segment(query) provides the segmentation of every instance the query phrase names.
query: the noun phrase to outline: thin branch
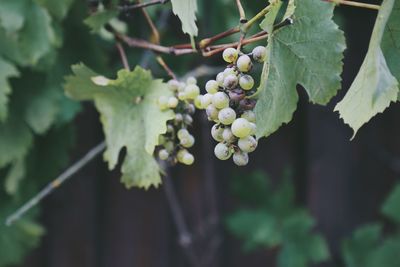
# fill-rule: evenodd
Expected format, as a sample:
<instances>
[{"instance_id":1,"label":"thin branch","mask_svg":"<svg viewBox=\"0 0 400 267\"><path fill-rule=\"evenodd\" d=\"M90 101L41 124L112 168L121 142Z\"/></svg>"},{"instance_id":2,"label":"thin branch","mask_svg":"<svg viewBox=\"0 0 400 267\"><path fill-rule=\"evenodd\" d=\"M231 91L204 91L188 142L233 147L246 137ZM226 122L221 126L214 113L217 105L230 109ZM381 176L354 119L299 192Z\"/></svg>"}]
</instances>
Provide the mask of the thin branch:
<instances>
[{"instance_id":1,"label":"thin branch","mask_svg":"<svg viewBox=\"0 0 400 267\"><path fill-rule=\"evenodd\" d=\"M340 5L344 5L356 7L370 9L375 10L379 10L380 8L380 6L378 5L371 4L359 2L343 0L324 0L322 1L328 2L335 3L333 4Z\"/></svg>"},{"instance_id":2,"label":"thin branch","mask_svg":"<svg viewBox=\"0 0 400 267\"><path fill-rule=\"evenodd\" d=\"M6 221L6 225L10 226L17 220L24 215L27 211L31 209L63 183L66 181L79 171L102 152L106 148L106 144L104 141L99 144L90 150L86 155L76 162L55 179L51 182L45 187L35 196L11 215L7 217Z\"/></svg>"},{"instance_id":3,"label":"thin branch","mask_svg":"<svg viewBox=\"0 0 400 267\"><path fill-rule=\"evenodd\" d=\"M118 40L116 43L116 46L119 52L121 59L122 62L125 69L129 71L130 71L130 69L126 54L124 49L122 45Z\"/></svg>"},{"instance_id":4,"label":"thin branch","mask_svg":"<svg viewBox=\"0 0 400 267\"><path fill-rule=\"evenodd\" d=\"M239 12L240 18L240 23L246 23L247 21L245 14L245 12L241 3L241 0L236 0L237 7Z\"/></svg>"},{"instance_id":5,"label":"thin branch","mask_svg":"<svg viewBox=\"0 0 400 267\"><path fill-rule=\"evenodd\" d=\"M156 56L156 58L157 62L161 65L170 77L175 80L177 79L175 74L174 73L169 67L166 63L161 56L157 55L159 56Z\"/></svg>"},{"instance_id":6,"label":"thin branch","mask_svg":"<svg viewBox=\"0 0 400 267\"><path fill-rule=\"evenodd\" d=\"M153 43L158 44L160 44L160 35L158 30L151 18L148 14L146 10L143 8L142 7L141 11L143 14L152 32L152 37L150 39Z\"/></svg>"},{"instance_id":7,"label":"thin branch","mask_svg":"<svg viewBox=\"0 0 400 267\"><path fill-rule=\"evenodd\" d=\"M179 243L183 249L189 261L192 266L201 267L201 265L193 246L192 237L189 231L183 215L183 213L178 200L171 180L169 176L165 176L163 179L163 186L171 212L173 219L178 231L179 235Z\"/></svg>"},{"instance_id":8,"label":"thin branch","mask_svg":"<svg viewBox=\"0 0 400 267\"><path fill-rule=\"evenodd\" d=\"M153 5L164 4L168 3L171 0L153 0L148 2L142 3L140 3L128 5L120 6L119 10L125 12L130 11L136 9L148 7Z\"/></svg>"},{"instance_id":9,"label":"thin branch","mask_svg":"<svg viewBox=\"0 0 400 267\"><path fill-rule=\"evenodd\" d=\"M216 41L231 35L236 33L240 32L240 28L239 27L235 27L235 28L230 29L221 33L217 34L214 36L208 38L202 39L198 44L200 45L198 45L200 49L203 49L207 47ZM189 45L190 48L191 46L191 44L186 44L184 45ZM177 47L179 46L174 46Z\"/></svg>"},{"instance_id":10,"label":"thin branch","mask_svg":"<svg viewBox=\"0 0 400 267\"><path fill-rule=\"evenodd\" d=\"M272 6L270 5L269 5L263 9L252 18L244 24L241 30L243 31L241 32L247 32L250 27L257 21L265 16L270 10Z\"/></svg>"}]
</instances>

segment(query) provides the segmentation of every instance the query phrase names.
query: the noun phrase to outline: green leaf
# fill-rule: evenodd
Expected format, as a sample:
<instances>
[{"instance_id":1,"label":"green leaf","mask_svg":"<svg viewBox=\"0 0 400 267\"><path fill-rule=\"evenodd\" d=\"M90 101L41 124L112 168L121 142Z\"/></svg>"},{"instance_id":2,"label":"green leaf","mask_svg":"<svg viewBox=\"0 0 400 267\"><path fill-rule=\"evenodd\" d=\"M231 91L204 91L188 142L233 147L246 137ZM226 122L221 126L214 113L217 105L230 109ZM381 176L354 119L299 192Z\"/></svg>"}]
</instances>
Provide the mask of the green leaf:
<instances>
[{"instance_id":1,"label":"green leaf","mask_svg":"<svg viewBox=\"0 0 400 267\"><path fill-rule=\"evenodd\" d=\"M342 101L336 105L335 110L339 112L341 118L354 130L353 138L362 125L369 121L373 117L377 114L383 112L392 102L396 101L399 90L397 81L390 71L381 48L381 43L388 20L394 5L395 0L385 0L382 4L377 17L371 38L368 51L360 69L355 79Z\"/></svg>"},{"instance_id":2,"label":"green leaf","mask_svg":"<svg viewBox=\"0 0 400 267\"><path fill-rule=\"evenodd\" d=\"M20 74L19 73L15 67L0 57L0 122L4 121L6 118L7 114L8 96L11 92L11 88L8 82L8 78L12 77L16 77Z\"/></svg>"},{"instance_id":3,"label":"green leaf","mask_svg":"<svg viewBox=\"0 0 400 267\"><path fill-rule=\"evenodd\" d=\"M100 113L107 144L107 149L104 156L108 163L110 169L115 169L121 149L125 147L127 151L122 167L122 180L127 187L135 186L147 188L152 185L157 186L160 182L159 166L152 155L157 144L159 135L166 132L166 122L174 117L173 111L160 111L157 102L159 96L171 94L166 85L159 80L153 80L150 73L139 67L131 72L124 70L119 71L117 80L109 80L95 73L83 65L76 65L72 67L75 75L66 78L67 82L65 88L68 95L77 100L94 100L97 108Z\"/></svg>"},{"instance_id":4,"label":"green leaf","mask_svg":"<svg viewBox=\"0 0 400 267\"><path fill-rule=\"evenodd\" d=\"M24 158L20 158L15 161L11 166L5 178L5 189L8 194L12 195L16 193L18 189L20 181L24 178L25 174L25 163Z\"/></svg>"},{"instance_id":5,"label":"green leaf","mask_svg":"<svg viewBox=\"0 0 400 267\"><path fill-rule=\"evenodd\" d=\"M366 267L398 267L399 265L400 240L399 236L395 236L387 239L383 242L383 244L377 247L376 250L372 251L371 257L367 263Z\"/></svg>"},{"instance_id":6,"label":"green leaf","mask_svg":"<svg viewBox=\"0 0 400 267\"><path fill-rule=\"evenodd\" d=\"M271 1L270 6L269 4L270 10L265 16L265 17L261 23L260 26L262 29L269 33L273 32L273 30L275 23L276 18L282 5L282 1L280 0L276 0L278 1Z\"/></svg>"},{"instance_id":7,"label":"green leaf","mask_svg":"<svg viewBox=\"0 0 400 267\"><path fill-rule=\"evenodd\" d=\"M392 220L397 223L400 223L400 184L398 184L390 194L381 209L382 213Z\"/></svg>"},{"instance_id":8,"label":"green leaf","mask_svg":"<svg viewBox=\"0 0 400 267\"><path fill-rule=\"evenodd\" d=\"M103 27L106 24L112 19L116 17L118 15L118 11L116 10L102 10L93 14L84 20L84 23L91 28L92 32L99 32Z\"/></svg>"},{"instance_id":9,"label":"green leaf","mask_svg":"<svg viewBox=\"0 0 400 267\"><path fill-rule=\"evenodd\" d=\"M36 2L48 10L50 14L59 20L62 20L67 14L74 0L56 0L58 1L50 0L35 0Z\"/></svg>"},{"instance_id":10,"label":"green leaf","mask_svg":"<svg viewBox=\"0 0 400 267\"><path fill-rule=\"evenodd\" d=\"M0 0L0 25L8 32L15 32L21 29L24 23L25 19L25 14L27 6L27 2L25 1L6 0L2 0L1 2Z\"/></svg>"},{"instance_id":11,"label":"green leaf","mask_svg":"<svg viewBox=\"0 0 400 267\"><path fill-rule=\"evenodd\" d=\"M198 32L198 29L196 25L196 13L198 9L197 4L197 0L172 0L172 9L174 14L178 16L182 24L182 28L183 32L188 34L191 36L197 36Z\"/></svg>"},{"instance_id":12,"label":"green leaf","mask_svg":"<svg viewBox=\"0 0 400 267\"><path fill-rule=\"evenodd\" d=\"M356 230L351 237L343 241L342 250L343 256L347 267L365 267L370 260L371 253L376 250L379 245L382 232L382 226L379 224L370 224L362 227Z\"/></svg>"},{"instance_id":13,"label":"green leaf","mask_svg":"<svg viewBox=\"0 0 400 267\"><path fill-rule=\"evenodd\" d=\"M334 5L318 0L298 0L294 2L296 6L293 24L279 28L269 35L267 50L268 59L263 68L258 94L259 99L255 108L257 123L257 138L268 136L278 129L283 123L287 123L292 119L292 115L296 108L298 97L296 90L296 85L301 84L307 92L311 102L324 105L335 95L340 87L343 52L345 48L345 43L343 34L332 20Z\"/></svg>"}]
</instances>

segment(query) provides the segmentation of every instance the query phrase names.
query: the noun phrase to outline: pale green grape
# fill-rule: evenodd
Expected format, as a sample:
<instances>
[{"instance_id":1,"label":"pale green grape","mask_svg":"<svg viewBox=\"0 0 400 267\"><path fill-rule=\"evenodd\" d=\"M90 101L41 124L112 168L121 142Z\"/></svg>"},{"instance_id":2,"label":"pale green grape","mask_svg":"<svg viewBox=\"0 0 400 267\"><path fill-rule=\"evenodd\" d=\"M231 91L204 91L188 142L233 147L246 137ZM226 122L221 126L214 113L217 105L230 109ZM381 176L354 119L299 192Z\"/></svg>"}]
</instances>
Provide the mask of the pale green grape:
<instances>
[{"instance_id":1,"label":"pale green grape","mask_svg":"<svg viewBox=\"0 0 400 267\"><path fill-rule=\"evenodd\" d=\"M219 110L213 105L209 105L206 109L206 113L208 116L209 120L216 121L218 118Z\"/></svg>"},{"instance_id":2,"label":"pale green grape","mask_svg":"<svg viewBox=\"0 0 400 267\"><path fill-rule=\"evenodd\" d=\"M236 49L232 48L228 48L224 50L222 55L224 60L228 63L232 63L235 62L238 56L238 51Z\"/></svg>"},{"instance_id":3,"label":"pale green grape","mask_svg":"<svg viewBox=\"0 0 400 267\"><path fill-rule=\"evenodd\" d=\"M227 76L226 77L224 80L223 86L228 89L232 89L236 87L238 84L238 79L236 75L232 74L231 74Z\"/></svg>"},{"instance_id":4,"label":"pale green grape","mask_svg":"<svg viewBox=\"0 0 400 267\"><path fill-rule=\"evenodd\" d=\"M266 57L266 48L263 46L256 46L252 51L253 59L260 63L265 61Z\"/></svg>"},{"instance_id":5,"label":"pale green grape","mask_svg":"<svg viewBox=\"0 0 400 267\"><path fill-rule=\"evenodd\" d=\"M180 83L176 80L169 80L168 83L168 88L172 91L174 91L172 92L178 91L179 87L180 87Z\"/></svg>"},{"instance_id":6,"label":"pale green grape","mask_svg":"<svg viewBox=\"0 0 400 267\"><path fill-rule=\"evenodd\" d=\"M216 79L217 82L219 86L223 86L223 82L225 77L223 72L221 72L217 74Z\"/></svg>"},{"instance_id":7,"label":"pale green grape","mask_svg":"<svg viewBox=\"0 0 400 267\"><path fill-rule=\"evenodd\" d=\"M187 96L185 91L182 91L178 93L178 99L183 101L187 99Z\"/></svg>"},{"instance_id":8,"label":"pale green grape","mask_svg":"<svg viewBox=\"0 0 400 267\"><path fill-rule=\"evenodd\" d=\"M250 110L247 110L246 112L245 110L241 116L241 118L243 118L249 121L250 122L254 123L256 120L256 116L254 112Z\"/></svg>"},{"instance_id":9,"label":"pale green grape","mask_svg":"<svg viewBox=\"0 0 400 267\"><path fill-rule=\"evenodd\" d=\"M164 96L160 96L158 100L158 105L161 110L164 110L168 108L168 97Z\"/></svg>"},{"instance_id":10,"label":"pale green grape","mask_svg":"<svg viewBox=\"0 0 400 267\"><path fill-rule=\"evenodd\" d=\"M242 89L245 90L251 90L253 88L254 84L254 79L249 75L242 75L239 80L239 84Z\"/></svg>"},{"instance_id":11,"label":"pale green grape","mask_svg":"<svg viewBox=\"0 0 400 267\"><path fill-rule=\"evenodd\" d=\"M194 100L194 104L197 109L204 109L203 104L202 106L202 101L203 95L198 95Z\"/></svg>"},{"instance_id":12,"label":"pale green grape","mask_svg":"<svg viewBox=\"0 0 400 267\"><path fill-rule=\"evenodd\" d=\"M179 113L178 113L176 114L175 115L175 121L179 123L183 121L183 115Z\"/></svg>"},{"instance_id":13,"label":"pale green grape","mask_svg":"<svg viewBox=\"0 0 400 267\"><path fill-rule=\"evenodd\" d=\"M244 166L248 164L249 159L248 154L240 151L238 151L234 153L233 158L234 163L239 166Z\"/></svg>"},{"instance_id":14,"label":"pale green grape","mask_svg":"<svg viewBox=\"0 0 400 267\"><path fill-rule=\"evenodd\" d=\"M177 98L173 96L171 97L169 97L168 100L168 107L172 109L177 107L177 106L179 102Z\"/></svg>"},{"instance_id":15,"label":"pale green grape","mask_svg":"<svg viewBox=\"0 0 400 267\"><path fill-rule=\"evenodd\" d=\"M188 125L191 125L193 123L193 119L191 115L187 114L184 114L183 119L184 123Z\"/></svg>"},{"instance_id":16,"label":"pale green grape","mask_svg":"<svg viewBox=\"0 0 400 267\"><path fill-rule=\"evenodd\" d=\"M226 144L222 143L218 143L215 147L214 152L215 156L219 159L221 160L225 160L229 159L232 153L230 149Z\"/></svg>"},{"instance_id":17,"label":"pale green grape","mask_svg":"<svg viewBox=\"0 0 400 267\"><path fill-rule=\"evenodd\" d=\"M218 124L214 124L211 129L211 134L214 140L219 141L217 142L221 142L223 141L223 137L222 134L224 130L224 128L218 126Z\"/></svg>"},{"instance_id":18,"label":"pale green grape","mask_svg":"<svg viewBox=\"0 0 400 267\"><path fill-rule=\"evenodd\" d=\"M186 98L189 99L195 99L200 93L200 89L197 85L193 84L190 84L186 86L185 89Z\"/></svg>"},{"instance_id":19,"label":"pale green grape","mask_svg":"<svg viewBox=\"0 0 400 267\"><path fill-rule=\"evenodd\" d=\"M194 162L194 156L191 154L187 152L187 153L184 154L181 160L181 164L182 163L186 165L192 165Z\"/></svg>"},{"instance_id":20,"label":"pale green grape","mask_svg":"<svg viewBox=\"0 0 400 267\"><path fill-rule=\"evenodd\" d=\"M177 153L176 157L179 162L182 162L182 160L185 154L190 153L185 149L180 149Z\"/></svg>"},{"instance_id":21,"label":"pale green grape","mask_svg":"<svg viewBox=\"0 0 400 267\"><path fill-rule=\"evenodd\" d=\"M255 123L251 122L250 121L251 132L250 130L250 135L255 135L256 133L257 127Z\"/></svg>"},{"instance_id":22,"label":"pale green grape","mask_svg":"<svg viewBox=\"0 0 400 267\"><path fill-rule=\"evenodd\" d=\"M184 137L180 139L180 143L183 147L188 148L192 147L193 146L195 142L195 138L191 135L189 133L189 135Z\"/></svg>"},{"instance_id":23,"label":"pale green grape","mask_svg":"<svg viewBox=\"0 0 400 267\"><path fill-rule=\"evenodd\" d=\"M238 69L242 72L246 72L250 71L251 67L252 67L252 63L250 57L246 55L243 55L239 57L236 63Z\"/></svg>"},{"instance_id":24,"label":"pale green grape","mask_svg":"<svg viewBox=\"0 0 400 267\"><path fill-rule=\"evenodd\" d=\"M232 124L231 128L234 135L240 138L242 138L248 136L251 132L252 129L250 124L246 119L242 118L237 118Z\"/></svg>"},{"instance_id":25,"label":"pale green grape","mask_svg":"<svg viewBox=\"0 0 400 267\"><path fill-rule=\"evenodd\" d=\"M217 92L216 94L212 95L212 103L216 108L221 109L222 109L229 106L229 99L228 95L223 92Z\"/></svg>"},{"instance_id":26,"label":"pale green grape","mask_svg":"<svg viewBox=\"0 0 400 267\"><path fill-rule=\"evenodd\" d=\"M227 68L223 71L224 80L227 76L231 75L235 75L236 76L237 74L234 68L230 67L229 67Z\"/></svg>"},{"instance_id":27,"label":"pale green grape","mask_svg":"<svg viewBox=\"0 0 400 267\"><path fill-rule=\"evenodd\" d=\"M256 139L255 138L251 136L247 136L247 137L239 139L238 144L239 148L244 152L248 153L253 152L256 148L258 143Z\"/></svg>"},{"instance_id":28,"label":"pale green grape","mask_svg":"<svg viewBox=\"0 0 400 267\"><path fill-rule=\"evenodd\" d=\"M233 122L236 118L236 113L232 108L228 107L219 111L218 118L221 123L225 125L229 125L233 123Z\"/></svg>"},{"instance_id":29,"label":"pale green grape","mask_svg":"<svg viewBox=\"0 0 400 267\"><path fill-rule=\"evenodd\" d=\"M206 94L202 96L201 103L201 104L203 108L207 108L212 102L213 95L209 93L206 93Z\"/></svg>"},{"instance_id":30,"label":"pale green grape","mask_svg":"<svg viewBox=\"0 0 400 267\"><path fill-rule=\"evenodd\" d=\"M223 139L225 142L231 144L229 143L234 143L237 139L233 134L231 129L230 127L226 127L223 132L222 135Z\"/></svg>"},{"instance_id":31,"label":"pale green grape","mask_svg":"<svg viewBox=\"0 0 400 267\"><path fill-rule=\"evenodd\" d=\"M177 133L177 137L180 139L182 139L189 136L190 134L188 130L184 128L180 129L179 129Z\"/></svg>"},{"instance_id":32,"label":"pale green grape","mask_svg":"<svg viewBox=\"0 0 400 267\"><path fill-rule=\"evenodd\" d=\"M174 143L171 141L169 141L164 144L164 148L169 152L172 152L174 149Z\"/></svg>"},{"instance_id":33,"label":"pale green grape","mask_svg":"<svg viewBox=\"0 0 400 267\"><path fill-rule=\"evenodd\" d=\"M206 91L211 94L216 94L214 93L218 92L219 86L217 81L213 80L209 80L206 84L205 87Z\"/></svg>"},{"instance_id":34,"label":"pale green grape","mask_svg":"<svg viewBox=\"0 0 400 267\"><path fill-rule=\"evenodd\" d=\"M169 156L169 152L165 149L161 149L158 154L158 157L162 160L167 160Z\"/></svg>"},{"instance_id":35,"label":"pale green grape","mask_svg":"<svg viewBox=\"0 0 400 267\"><path fill-rule=\"evenodd\" d=\"M189 84L195 85L196 83L197 85L197 81L195 77L188 77L186 81L186 84L190 85Z\"/></svg>"}]
</instances>

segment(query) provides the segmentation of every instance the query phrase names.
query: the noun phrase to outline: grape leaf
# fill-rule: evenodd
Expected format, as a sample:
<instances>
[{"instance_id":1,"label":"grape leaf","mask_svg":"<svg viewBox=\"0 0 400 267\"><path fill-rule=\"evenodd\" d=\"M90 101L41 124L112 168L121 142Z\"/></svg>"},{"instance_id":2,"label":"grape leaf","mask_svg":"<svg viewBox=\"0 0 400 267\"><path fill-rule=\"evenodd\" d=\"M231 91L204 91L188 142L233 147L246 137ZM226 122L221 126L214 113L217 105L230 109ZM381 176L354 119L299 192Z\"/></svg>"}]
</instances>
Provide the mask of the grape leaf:
<instances>
[{"instance_id":1,"label":"grape leaf","mask_svg":"<svg viewBox=\"0 0 400 267\"><path fill-rule=\"evenodd\" d=\"M157 144L159 135L166 132L166 122L174 117L173 111L160 111L157 102L159 96L171 94L166 85L159 80L153 80L150 73L139 67L131 72L124 70L119 71L117 80L110 80L95 73L83 65L74 65L73 70L75 75L67 77L65 88L68 95L74 99L81 100L94 100L97 108L101 115L101 120L106 137L107 149L104 156L108 163L110 169L114 169L117 163L120 150L125 147L127 151L122 167L122 181L128 187L135 186L147 188L152 185L157 186L160 182L159 166L152 155Z\"/></svg>"},{"instance_id":2,"label":"grape leaf","mask_svg":"<svg viewBox=\"0 0 400 267\"><path fill-rule=\"evenodd\" d=\"M102 10L93 14L84 20L84 23L91 28L92 32L97 32L101 30L106 23L107 23L118 15L118 11L116 10Z\"/></svg>"},{"instance_id":3,"label":"grape leaf","mask_svg":"<svg viewBox=\"0 0 400 267\"><path fill-rule=\"evenodd\" d=\"M11 88L8 82L8 78L11 77L15 77L19 75L19 74L16 68L11 64L6 61L0 57L0 122L4 121L7 115L8 96L11 92Z\"/></svg>"},{"instance_id":4,"label":"grape leaf","mask_svg":"<svg viewBox=\"0 0 400 267\"><path fill-rule=\"evenodd\" d=\"M183 32L188 34L191 36L197 36L198 32L198 29L196 25L196 13L198 8L197 5L197 0L172 0L172 9L174 14L178 16L182 24L182 28Z\"/></svg>"},{"instance_id":5,"label":"grape leaf","mask_svg":"<svg viewBox=\"0 0 400 267\"><path fill-rule=\"evenodd\" d=\"M397 185L386 200L384 204L381 209L382 213L395 222L400 224L400 185Z\"/></svg>"},{"instance_id":6,"label":"grape leaf","mask_svg":"<svg viewBox=\"0 0 400 267\"><path fill-rule=\"evenodd\" d=\"M279 128L282 124L290 121L297 105L298 97L295 85L300 84L305 88L311 102L324 105L334 96L340 87L343 52L345 48L345 42L343 34L332 20L334 5L318 0L298 0L293 3L296 7L293 15L294 19L292 25L282 27L269 34L267 50L268 58L264 65L257 94L259 99L255 108L257 123L257 138L268 136Z\"/></svg>"},{"instance_id":7,"label":"grape leaf","mask_svg":"<svg viewBox=\"0 0 400 267\"><path fill-rule=\"evenodd\" d=\"M59 20L62 20L67 14L74 0L60 0L56 1L52 0L35 0L36 2L48 10L51 15Z\"/></svg>"},{"instance_id":8,"label":"grape leaf","mask_svg":"<svg viewBox=\"0 0 400 267\"><path fill-rule=\"evenodd\" d=\"M26 1L5 0L1 0L3 1L0 1L0 23L3 28L8 32L15 32L22 28L23 25L25 20L26 2Z\"/></svg>"},{"instance_id":9,"label":"grape leaf","mask_svg":"<svg viewBox=\"0 0 400 267\"><path fill-rule=\"evenodd\" d=\"M343 99L336 105L335 110L339 112L340 116L354 131L353 138L362 125L366 123L377 114L382 112L393 102L397 100L397 96L399 91L398 82L390 71L381 48L381 44L386 26L394 4L395 0L385 0L382 4L377 17L371 38L367 54L357 75L351 86ZM397 65L398 62L392 64Z\"/></svg>"}]
</instances>

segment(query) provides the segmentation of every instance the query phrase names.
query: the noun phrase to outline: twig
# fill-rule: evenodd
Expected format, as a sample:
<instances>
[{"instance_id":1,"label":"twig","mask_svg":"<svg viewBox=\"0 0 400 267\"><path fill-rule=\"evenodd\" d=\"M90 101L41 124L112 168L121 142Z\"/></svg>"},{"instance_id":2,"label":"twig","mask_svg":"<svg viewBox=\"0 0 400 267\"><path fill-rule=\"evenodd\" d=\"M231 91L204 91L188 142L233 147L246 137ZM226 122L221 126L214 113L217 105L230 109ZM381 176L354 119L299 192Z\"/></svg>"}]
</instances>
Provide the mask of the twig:
<instances>
[{"instance_id":1,"label":"twig","mask_svg":"<svg viewBox=\"0 0 400 267\"><path fill-rule=\"evenodd\" d=\"M257 21L265 16L270 10L272 6L270 5L269 5L263 9L252 18L243 25L241 29L242 31L243 32L247 32L250 27Z\"/></svg>"},{"instance_id":2,"label":"twig","mask_svg":"<svg viewBox=\"0 0 400 267\"><path fill-rule=\"evenodd\" d=\"M167 199L172 215L173 219L178 231L179 235L179 243L183 249L191 265L194 266L201 267L199 260L194 250L193 245L192 238L185 221L182 210L180 206L171 180L169 176L165 176L163 179L163 188L165 192Z\"/></svg>"},{"instance_id":3,"label":"twig","mask_svg":"<svg viewBox=\"0 0 400 267\"><path fill-rule=\"evenodd\" d=\"M156 56L156 58L157 62L161 65L170 77L175 80L177 79L175 74L174 73L169 67L166 63L161 56L157 55L159 56Z\"/></svg>"},{"instance_id":4,"label":"twig","mask_svg":"<svg viewBox=\"0 0 400 267\"><path fill-rule=\"evenodd\" d=\"M153 0L148 2L135 4L121 6L119 7L120 11L127 12L125 11L130 11L136 9L143 8L154 5L161 4L165 4L169 2L171 0Z\"/></svg>"},{"instance_id":5,"label":"twig","mask_svg":"<svg viewBox=\"0 0 400 267\"><path fill-rule=\"evenodd\" d=\"M200 49L204 49L205 48L216 41L231 35L236 33L240 32L240 28L238 27L234 27L236 28L233 28L223 32L211 37L203 39L199 42L199 45L198 45ZM190 48L191 44L185 44L185 46L189 45ZM178 47L180 46L176 46L174 47ZM182 45L181 47L183 48Z\"/></svg>"},{"instance_id":6,"label":"twig","mask_svg":"<svg viewBox=\"0 0 400 267\"><path fill-rule=\"evenodd\" d=\"M143 8L142 7L141 11L143 14L152 32L152 37L150 39L153 43L158 44L160 44L160 35L158 30L151 18L148 14L146 10Z\"/></svg>"},{"instance_id":7,"label":"twig","mask_svg":"<svg viewBox=\"0 0 400 267\"><path fill-rule=\"evenodd\" d=\"M381 6L372 4L357 2L353 1L341 0L324 0L322 1L328 2L335 3L333 4L340 5L345 5L350 6L363 8L375 10L379 10Z\"/></svg>"},{"instance_id":8,"label":"twig","mask_svg":"<svg viewBox=\"0 0 400 267\"><path fill-rule=\"evenodd\" d=\"M236 2L238 9L240 17L240 23L246 23L247 21L245 14L245 12L241 3L241 0L236 0Z\"/></svg>"},{"instance_id":9,"label":"twig","mask_svg":"<svg viewBox=\"0 0 400 267\"><path fill-rule=\"evenodd\" d=\"M76 162L55 179L51 182L36 195L25 204L12 214L6 218L6 225L10 226L17 220L22 217L25 213L36 205L47 196L55 189L79 171L104 150L107 144L103 141L103 142L99 144L90 150L86 155Z\"/></svg>"},{"instance_id":10,"label":"twig","mask_svg":"<svg viewBox=\"0 0 400 267\"><path fill-rule=\"evenodd\" d=\"M124 49L122 45L118 40L116 43L116 46L119 52L121 59L122 62L125 69L129 71L130 71L130 69L126 54Z\"/></svg>"}]
</instances>

